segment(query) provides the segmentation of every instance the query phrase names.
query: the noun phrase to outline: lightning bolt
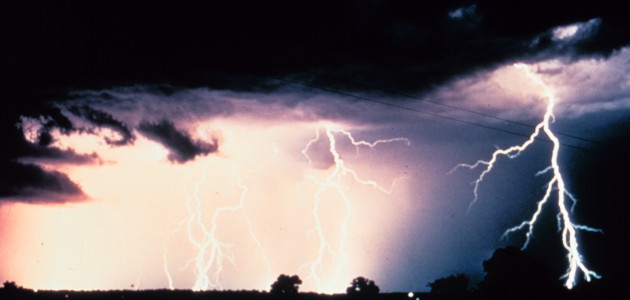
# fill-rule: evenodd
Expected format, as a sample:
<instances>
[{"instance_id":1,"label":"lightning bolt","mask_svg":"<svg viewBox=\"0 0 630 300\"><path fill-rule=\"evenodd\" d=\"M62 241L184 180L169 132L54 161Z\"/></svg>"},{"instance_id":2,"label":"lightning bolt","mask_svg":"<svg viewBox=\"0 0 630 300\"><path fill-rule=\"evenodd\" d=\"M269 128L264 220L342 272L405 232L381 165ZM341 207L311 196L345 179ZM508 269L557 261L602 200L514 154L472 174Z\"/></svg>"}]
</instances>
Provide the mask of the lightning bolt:
<instances>
[{"instance_id":1,"label":"lightning bolt","mask_svg":"<svg viewBox=\"0 0 630 300\"><path fill-rule=\"evenodd\" d=\"M186 223L187 233L188 240L198 253L194 259L194 271L196 279L192 289L195 291L202 291L211 288L222 288L219 281L223 266L224 259L234 263L234 257L229 248L229 245L219 240L216 235L218 226L217 220L224 212L231 211L236 211L242 207L242 200L233 206L227 206L221 207L215 210L212 216L209 228L205 226L203 218L202 201L199 194L201 189L207 177L208 167L205 168L200 180L195 184L192 195L188 195L187 207L189 216ZM201 237L194 236L195 228L201 233Z\"/></svg>"},{"instance_id":2,"label":"lightning bolt","mask_svg":"<svg viewBox=\"0 0 630 300\"><path fill-rule=\"evenodd\" d=\"M398 142L403 142L407 145L410 145L410 141L406 138L401 137L374 141L375 142L357 141L350 132L337 128L327 123L324 127L325 135L328 141L328 150L333 159L334 166L330 174L322 180L317 179L314 177L309 177L316 185L318 188L314 195L314 205L311 213L316 227L311 231L316 233L319 242L319 246L317 250L317 257L311 262L301 267L309 269L310 273L309 277L314 280L318 291L322 291L322 281L319 274L324 272L324 259L327 253L338 261L345 261L347 256L344 251L348 228L347 230L352 210L351 203L342 183L344 177L349 176L358 183L371 187L378 190L383 193L390 194L397 181L393 181L389 189L372 180L367 180L360 178L356 171L348 167L342 158L337 148L337 140L336 135L342 135L348 139L358 153L360 146L373 148L380 144ZM329 190L335 191L340 198L345 211L344 217L340 227L340 243L336 249L328 239L322 227L322 220L320 216L320 208L322 200L322 195ZM312 169L312 160L308 154L310 147L321 139L320 126L315 130L315 137L308 142L301 152L308 162ZM337 264L333 272L332 281L337 281L341 271L341 264Z\"/></svg>"},{"instance_id":3,"label":"lightning bolt","mask_svg":"<svg viewBox=\"0 0 630 300\"><path fill-rule=\"evenodd\" d=\"M235 204L223 206L215 209L210 219L209 227L204 222L203 201L200 197L200 193L207 179L209 164L204 170L200 178L194 185L191 193L187 194L186 204L188 216L183 222L186 228L187 239L196 251L196 256L185 265L193 264L195 280L191 290L196 291L205 291L209 289L223 289L220 279L226 261L234 266L236 258L231 250L231 245L220 240L217 235L219 228L219 218L226 213L236 213L245 207L245 201L250 189L245 185L243 176L255 173L264 168L277 154L278 150L274 145L273 154L255 169L246 171L241 175L235 163L232 169L232 176L236 182L236 187L241 190L240 196ZM173 279L168 269L167 253L166 244L163 244L163 268L168 281L169 288L173 290ZM256 245L262 250L260 242L253 233L248 219L246 219L251 237ZM264 252L262 252L264 261L269 265Z\"/></svg>"},{"instance_id":4,"label":"lightning bolt","mask_svg":"<svg viewBox=\"0 0 630 300\"><path fill-rule=\"evenodd\" d=\"M266 273L265 286L269 286L273 283L273 279L271 264L268 258L265 250L262 244L258 238L255 234L253 230L252 225L249 219L250 218L246 218L247 226L250 237L254 242L259 251L260 251L262 259L266 269Z\"/></svg>"},{"instance_id":5,"label":"lightning bolt","mask_svg":"<svg viewBox=\"0 0 630 300\"><path fill-rule=\"evenodd\" d=\"M163 242L162 246L163 250L163 270L167 278L168 283L168 287L170 290L174 290L174 287L173 278L169 270L168 264L167 247L166 242Z\"/></svg>"},{"instance_id":6,"label":"lightning bolt","mask_svg":"<svg viewBox=\"0 0 630 300\"><path fill-rule=\"evenodd\" d=\"M600 278L601 276L587 268L580 252L577 237L577 230L596 232L601 232L601 230L574 223L571 218L571 213L576 202L575 198L566 188L565 181L562 175L558 160L561 143L551 128L551 123L555 122L554 109L556 102L556 96L551 88L525 64L515 64L516 68L523 70L526 76L542 88L544 97L547 101L546 110L542 121L536 126L534 131L524 143L507 148L494 151L490 160L480 160L473 164L458 164L451 172L459 168L475 169L483 166L483 170L473 183L474 200L469 204L469 209L478 201L478 189L487 174L491 172L500 156L504 156L513 159L523 152L543 134L552 142L553 148L549 166L535 175L540 175L551 172L552 176L547 184L544 196L538 201L536 210L530 219L524 221L518 225L508 229L503 234L504 239L510 234L527 228L525 243L521 246L523 250L528 246L533 235L534 226L546 204L554 193L556 195L559 212L558 217L558 229L561 233L562 244L567 253L568 267L566 272L560 279L566 279L564 285L571 290L575 285L578 271L582 273L586 281L590 281L591 277ZM571 208L568 208L568 201L572 201Z\"/></svg>"}]
</instances>

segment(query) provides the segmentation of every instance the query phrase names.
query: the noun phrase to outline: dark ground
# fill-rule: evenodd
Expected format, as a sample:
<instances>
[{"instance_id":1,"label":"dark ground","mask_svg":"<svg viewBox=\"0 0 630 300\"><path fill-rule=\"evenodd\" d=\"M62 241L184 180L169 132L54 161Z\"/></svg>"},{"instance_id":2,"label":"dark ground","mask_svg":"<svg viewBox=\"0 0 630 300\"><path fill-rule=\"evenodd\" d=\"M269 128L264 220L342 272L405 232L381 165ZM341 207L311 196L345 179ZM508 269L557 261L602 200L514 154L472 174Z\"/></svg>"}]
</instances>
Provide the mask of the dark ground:
<instances>
[{"instance_id":1,"label":"dark ground","mask_svg":"<svg viewBox=\"0 0 630 300\"><path fill-rule=\"evenodd\" d=\"M361 298L352 297L344 294L334 295L323 295L312 293L300 293L296 295L274 295L267 292L251 291L223 291L195 292L187 290L160 290L138 291L89 291L84 292L76 291L41 291L35 292L31 290L22 289L13 291L8 291L5 289L0 289L0 299L35 299L39 300L66 299L75 299L106 300L121 299L131 300L138 299L142 300L149 299L155 300L164 299L193 300L200 299L214 299L227 300L250 299L258 300L281 299L320 300L369 299L365 297ZM384 293L377 296L368 297L371 299L396 300L399 299L409 299L407 293Z\"/></svg>"},{"instance_id":2,"label":"dark ground","mask_svg":"<svg viewBox=\"0 0 630 300\"><path fill-rule=\"evenodd\" d=\"M353 300L364 299L397 300L415 299L426 300L453 300L510 299L565 299L569 300L592 299L609 299L600 297L602 294L597 292L597 287L588 290L555 292L540 291L523 294L515 294L511 295L473 292L462 295L439 295L428 293L415 293L413 298L409 298L407 293L383 293L372 296L351 296L343 294L331 295L324 295L312 293L300 293L296 295L275 295L267 292L251 291L221 291L195 292L188 290L174 290L120 291L37 291L22 289L10 291L0 288L0 299L35 299L39 300L68 299L113 300L113 299L140 300L150 299L152 300L169 299L187 300L206 299L229 300L251 299L258 300L284 299L315 300Z\"/></svg>"}]
</instances>

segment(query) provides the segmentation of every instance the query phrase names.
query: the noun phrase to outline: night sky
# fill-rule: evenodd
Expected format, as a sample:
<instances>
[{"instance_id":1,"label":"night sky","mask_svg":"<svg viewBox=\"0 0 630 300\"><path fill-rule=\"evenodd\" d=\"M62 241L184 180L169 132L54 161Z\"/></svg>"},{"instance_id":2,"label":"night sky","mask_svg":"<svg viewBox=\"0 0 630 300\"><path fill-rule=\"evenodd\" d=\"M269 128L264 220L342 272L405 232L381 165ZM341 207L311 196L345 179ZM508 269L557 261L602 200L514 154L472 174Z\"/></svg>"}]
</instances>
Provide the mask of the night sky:
<instances>
[{"instance_id":1,"label":"night sky","mask_svg":"<svg viewBox=\"0 0 630 300\"><path fill-rule=\"evenodd\" d=\"M300 275L304 291L343 292L353 278L365 275L386 291L426 290L428 281L463 272L475 282L483 277L482 263L498 248L525 244L527 228L502 237L505 231L532 217L554 172L538 173L553 164L553 150L559 148L557 162L568 194L577 199L570 221L603 231L576 231L584 265L603 276L587 284L579 271L577 286L594 285L611 293L622 289L627 280L630 176L630 2L626 1L514 1L324 1L230 2L226 4L128 4L61 3L0 5L0 139L0 282L11 280L33 289L266 289L280 273ZM558 192L553 186L525 252L547 263L559 279L569 266L557 224ZM525 143L540 122L547 121L559 145L542 133L520 155L500 156L475 190L475 182L483 170L455 166L490 160L494 151ZM555 117L544 118L551 106Z\"/></svg>"}]
</instances>

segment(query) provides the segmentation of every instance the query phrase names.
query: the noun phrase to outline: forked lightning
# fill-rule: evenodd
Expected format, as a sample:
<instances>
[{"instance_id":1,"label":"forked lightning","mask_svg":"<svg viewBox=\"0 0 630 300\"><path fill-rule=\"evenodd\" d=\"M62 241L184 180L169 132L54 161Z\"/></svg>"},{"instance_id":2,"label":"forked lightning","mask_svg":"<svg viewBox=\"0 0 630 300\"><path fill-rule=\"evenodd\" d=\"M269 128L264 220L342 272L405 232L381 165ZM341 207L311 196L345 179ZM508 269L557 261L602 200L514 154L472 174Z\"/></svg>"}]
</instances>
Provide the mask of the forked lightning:
<instances>
[{"instance_id":1,"label":"forked lightning","mask_svg":"<svg viewBox=\"0 0 630 300\"><path fill-rule=\"evenodd\" d=\"M549 167L535 175L551 172L552 176L547 184L545 194L537 204L537 208L531 218L514 227L507 229L502 236L506 237L512 233L520 230L527 229L525 242L522 247L524 249L528 246L533 235L534 227L545 205L554 193L555 194L559 211L558 218L558 227L561 232L562 243L565 249L568 262L568 270L562 277L565 281L564 285L570 290L576 285L578 271L582 273L587 282L593 278L601 278L598 274L587 268L580 252L576 230L591 231L602 231L583 225L575 224L570 216L576 201L574 197L567 191L559 163L560 141L550 126L555 121L554 110L557 99L552 89L528 66L524 64L516 64L515 67L525 72L526 76L542 88L544 97L547 101L546 110L542 121L537 125L527 141L522 144L503 149L497 149L492 155L491 159L486 161L480 160L472 164L459 164L453 170L460 168L476 169L483 166L482 172L474 182L474 198L469 207L469 211L478 199L478 189L487 174L491 172L500 156L505 156L511 159L516 157L543 135L551 141L553 145Z\"/></svg>"}]
</instances>

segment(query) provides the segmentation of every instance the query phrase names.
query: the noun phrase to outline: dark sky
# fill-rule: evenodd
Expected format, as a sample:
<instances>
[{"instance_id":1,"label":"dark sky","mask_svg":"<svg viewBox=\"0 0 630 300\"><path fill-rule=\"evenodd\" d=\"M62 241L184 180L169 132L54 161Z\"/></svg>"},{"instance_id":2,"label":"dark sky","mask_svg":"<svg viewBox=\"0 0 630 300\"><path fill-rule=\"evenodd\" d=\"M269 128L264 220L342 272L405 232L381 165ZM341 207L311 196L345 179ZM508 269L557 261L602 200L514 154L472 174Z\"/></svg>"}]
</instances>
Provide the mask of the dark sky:
<instances>
[{"instance_id":1,"label":"dark sky","mask_svg":"<svg viewBox=\"0 0 630 300\"><path fill-rule=\"evenodd\" d=\"M465 143L459 128L473 127L474 136L484 137L466 153L455 151L448 164L486 159L490 152L499 140L520 143L530 132L515 122L535 124L541 116L510 109L507 101L501 111L486 110L478 105L475 89L464 86L467 78L482 78L487 72L515 62L536 63L551 61L578 69L581 63L617 61L621 64L595 74L609 76L630 71L627 49L630 45L630 1L496 1L470 1L234 1L202 4L78 3L0 4L0 139L0 203L25 202L39 204L88 201L83 189L64 172L45 168L29 160L79 165L102 163L98 153L83 153L54 146L53 129L65 134L95 132L105 128L115 133L104 141L113 148L132 145L140 135L164 146L172 164L183 164L221 149L220 139L198 140L176 122L158 114L135 122L106 109L123 102L120 87L139 87L133 95L151 94L172 103L181 101L181 91L197 88L268 95L298 88L312 99L322 95L336 96L351 107L361 107L356 103L381 101L404 110L421 98L429 97L439 104L458 107L459 111L443 106L431 112L478 125L430 123L419 125L429 133L416 133L415 138L441 145ZM604 234L589 238L584 253L603 275L602 288L621 288L628 278L625 240L630 227L624 214L628 209L630 114L627 104L630 91L628 78L594 86L582 102L575 96L581 108L567 106L564 111L575 117L555 124L571 148L563 158L573 193L585 200L576 213L579 220L604 230ZM352 115L341 112L325 112L334 118L386 123L397 118L395 113ZM41 120L36 139L28 141L18 125L25 116ZM542 234L528 251L539 256L546 252L545 242L557 243L555 234ZM457 190L445 198L471 197L471 186L457 183ZM217 104L209 104L209 115L228 115L230 110ZM557 29L579 23L571 37L563 39ZM458 261L464 261L465 246L452 250ZM413 282L414 270L406 270L401 281ZM540 187L539 182L529 182L529 186L516 188L520 192ZM600 101L613 107L586 112ZM562 252L552 253L553 260L563 261ZM285 106L298 105L302 100L286 100ZM498 228L514 225L515 220L505 220ZM501 120L484 118L482 114L499 115ZM491 139L507 130L508 138ZM455 272L458 264L454 263L444 272ZM87 97L95 101L98 105L84 104ZM414 135L412 127L407 126L404 133ZM464 117L468 109L479 113ZM557 80L566 83L570 74ZM563 68L549 68L550 74ZM511 187L497 192L506 194ZM344 94L362 95L363 99Z\"/></svg>"},{"instance_id":2,"label":"dark sky","mask_svg":"<svg viewBox=\"0 0 630 300\"><path fill-rule=\"evenodd\" d=\"M1 154L3 164L25 152L13 125L18 115L35 115L44 110L55 115L54 109L45 105L47 101L63 99L71 89L101 88L134 84L166 84L178 87L205 87L240 90L274 89L286 84L272 79L288 79L304 84L344 91L367 90L373 92L392 91L418 95L452 79L513 60L530 61L559 56L569 60L585 56L604 57L628 44L630 37L627 13L629 4L625 1L510 1L456 1L446 4L436 1L290 1L280 1L272 4L230 0L230 4L150 4L109 3L105 4L84 3L10 4L2 8L3 64L2 80L3 84L2 135L11 141ZM551 31L554 27L595 19L601 21L596 33L586 39L564 45L552 42ZM57 116L55 126L72 126L61 116Z\"/></svg>"}]
</instances>

